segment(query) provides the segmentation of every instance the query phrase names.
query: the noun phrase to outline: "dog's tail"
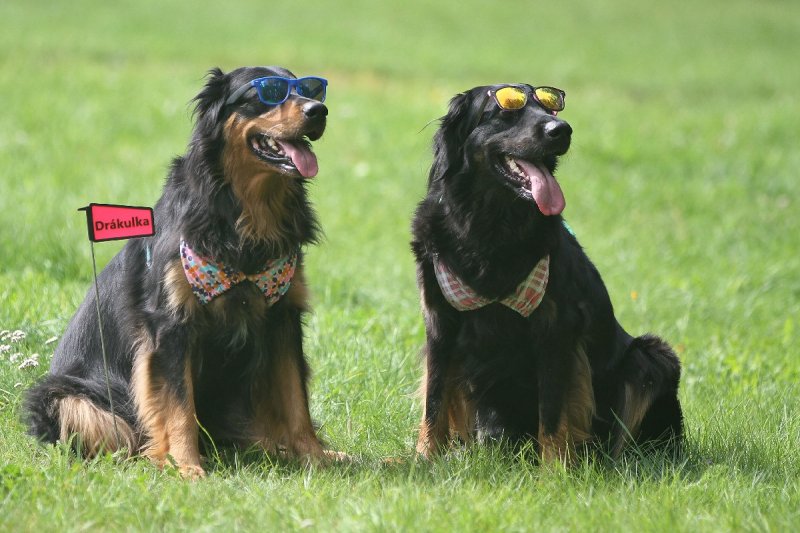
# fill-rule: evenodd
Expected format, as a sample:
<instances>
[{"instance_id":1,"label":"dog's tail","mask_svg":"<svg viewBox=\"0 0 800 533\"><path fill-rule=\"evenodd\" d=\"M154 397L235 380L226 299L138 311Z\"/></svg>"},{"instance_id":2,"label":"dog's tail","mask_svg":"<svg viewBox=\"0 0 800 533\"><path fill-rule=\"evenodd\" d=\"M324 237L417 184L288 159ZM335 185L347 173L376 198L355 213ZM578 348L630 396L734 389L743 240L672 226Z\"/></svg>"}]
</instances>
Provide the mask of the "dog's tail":
<instances>
[{"instance_id":1,"label":"dog's tail","mask_svg":"<svg viewBox=\"0 0 800 533\"><path fill-rule=\"evenodd\" d=\"M679 447L683 432L683 417L678 395L678 389L681 372L680 361L670 346L657 336L650 334L631 339L622 361L621 368L623 379L623 386L619 396L616 412L619 418L613 437L612 456L618 457L626 443L631 440L641 444L652 443L661 447L675 450Z\"/></svg>"},{"instance_id":2,"label":"dog's tail","mask_svg":"<svg viewBox=\"0 0 800 533\"><path fill-rule=\"evenodd\" d=\"M114 406L114 415L111 414L107 388L104 380L100 381L62 374L50 374L26 393L23 408L23 417L29 433L43 442L54 443L58 441L67 442L73 435L72 446L85 457L92 457L100 453L127 449L129 455L136 452L139 444L132 404L126 383L122 379L112 377L110 385Z\"/></svg>"}]
</instances>

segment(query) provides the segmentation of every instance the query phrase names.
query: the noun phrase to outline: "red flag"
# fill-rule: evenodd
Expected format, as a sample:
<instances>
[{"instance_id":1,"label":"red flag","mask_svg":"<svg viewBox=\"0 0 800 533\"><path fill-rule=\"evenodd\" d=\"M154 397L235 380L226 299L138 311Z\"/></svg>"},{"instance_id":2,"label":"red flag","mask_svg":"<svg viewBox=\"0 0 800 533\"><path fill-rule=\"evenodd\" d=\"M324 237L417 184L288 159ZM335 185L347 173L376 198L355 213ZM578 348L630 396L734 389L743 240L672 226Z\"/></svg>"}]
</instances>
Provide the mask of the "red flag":
<instances>
[{"instance_id":1,"label":"red flag","mask_svg":"<svg viewBox=\"0 0 800 533\"><path fill-rule=\"evenodd\" d=\"M155 229L152 208L144 207L91 203L87 206L78 210L86 211L89 237L90 241L97 242L151 236L155 234Z\"/></svg>"}]
</instances>

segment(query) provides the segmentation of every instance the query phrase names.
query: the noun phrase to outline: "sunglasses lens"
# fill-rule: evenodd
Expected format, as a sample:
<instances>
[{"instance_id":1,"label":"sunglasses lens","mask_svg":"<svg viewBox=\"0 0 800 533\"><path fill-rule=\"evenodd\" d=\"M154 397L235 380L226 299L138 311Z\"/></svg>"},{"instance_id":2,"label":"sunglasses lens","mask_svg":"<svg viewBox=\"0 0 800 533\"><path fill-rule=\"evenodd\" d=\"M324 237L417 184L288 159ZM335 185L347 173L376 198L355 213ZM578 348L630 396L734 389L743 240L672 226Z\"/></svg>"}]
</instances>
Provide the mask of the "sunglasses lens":
<instances>
[{"instance_id":1,"label":"sunglasses lens","mask_svg":"<svg viewBox=\"0 0 800 533\"><path fill-rule=\"evenodd\" d=\"M527 99L525 92L519 88L515 87L505 87L495 91L495 97L499 106L505 110L518 110L525 106Z\"/></svg>"},{"instance_id":2,"label":"sunglasses lens","mask_svg":"<svg viewBox=\"0 0 800 533\"><path fill-rule=\"evenodd\" d=\"M323 79L317 78L304 78L298 82L296 89L297 94L303 97L323 102L325 100L326 92L326 85Z\"/></svg>"},{"instance_id":3,"label":"sunglasses lens","mask_svg":"<svg viewBox=\"0 0 800 533\"><path fill-rule=\"evenodd\" d=\"M278 104L285 100L289 92L289 83L287 79L273 78L262 81L259 87L259 94L262 100L266 104Z\"/></svg>"},{"instance_id":4,"label":"sunglasses lens","mask_svg":"<svg viewBox=\"0 0 800 533\"><path fill-rule=\"evenodd\" d=\"M536 98L542 106L551 111L562 111L564 108L564 93L557 89L550 87L539 87L534 90Z\"/></svg>"}]
</instances>

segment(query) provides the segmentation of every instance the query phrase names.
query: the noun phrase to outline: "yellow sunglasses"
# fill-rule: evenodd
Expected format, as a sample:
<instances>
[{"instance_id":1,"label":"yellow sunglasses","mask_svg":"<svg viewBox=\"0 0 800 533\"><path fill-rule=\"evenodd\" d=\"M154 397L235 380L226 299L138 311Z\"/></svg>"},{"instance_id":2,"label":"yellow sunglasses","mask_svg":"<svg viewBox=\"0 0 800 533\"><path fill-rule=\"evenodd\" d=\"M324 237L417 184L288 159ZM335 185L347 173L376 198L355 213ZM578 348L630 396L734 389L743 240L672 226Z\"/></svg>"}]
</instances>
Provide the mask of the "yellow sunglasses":
<instances>
[{"instance_id":1,"label":"yellow sunglasses","mask_svg":"<svg viewBox=\"0 0 800 533\"><path fill-rule=\"evenodd\" d=\"M548 86L534 87L527 85L505 85L498 88L488 90L478 111L474 122L468 131L474 130L480 124L485 109L490 97L495 101L499 108L512 111L524 108L528 101L529 95L540 105L554 116L565 108L565 94L563 90Z\"/></svg>"},{"instance_id":2,"label":"yellow sunglasses","mask_svg":"<svg viewBox=\"0 0 800 533\"><path fill-rule=\"evenodd\" d=\"M504 110L517 110L521 109L526 105L529 94L539 104L554 115L558 112L563 110L565 106L565 92L559 89L547 86L537 87L530 87L531 90L525 90L529 87L513 86L505 86L498 89L489 90L488 93L495 101L500 108Z\"/></svg>"}]
</instances>

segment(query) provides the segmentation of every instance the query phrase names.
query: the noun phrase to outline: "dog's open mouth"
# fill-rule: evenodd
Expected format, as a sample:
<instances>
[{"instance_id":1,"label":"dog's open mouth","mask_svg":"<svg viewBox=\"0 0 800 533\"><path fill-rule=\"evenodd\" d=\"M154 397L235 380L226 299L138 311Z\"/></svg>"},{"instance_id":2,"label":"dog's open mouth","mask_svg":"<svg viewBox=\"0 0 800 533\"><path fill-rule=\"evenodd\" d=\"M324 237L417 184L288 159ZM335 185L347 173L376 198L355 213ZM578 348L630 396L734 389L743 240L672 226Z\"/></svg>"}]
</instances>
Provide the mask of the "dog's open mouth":
<instances>
[{"instance_id":1,"label":"dog's open mouth","mask_svg":"<svg viewBox=\"0 0 800 533\"><path fill-rule=\"evenodd\" d=\"M560 214L565 207L565 200L559 184L548 168L542 163L534 163L505 154L500 159L498 166L499 173L505 180L507 184L517 191L520 196L534 200L541 213L547 216Z\"/></svg>"},{"instance_id":2,"label":"dog's open mouth","mask_svg":"<svg viewBox=\"0 0 800 533\"><path fill-rule=\"evenodd\" d=\"M287 173L309 178L314 177L318 171L318 165L316 156L311 149L311 143L305 139L279 139L271 137L264 133L260 133L251 137L249 142L252 150L259 159L278 168Z\"/></svg>"}]
</instances>

